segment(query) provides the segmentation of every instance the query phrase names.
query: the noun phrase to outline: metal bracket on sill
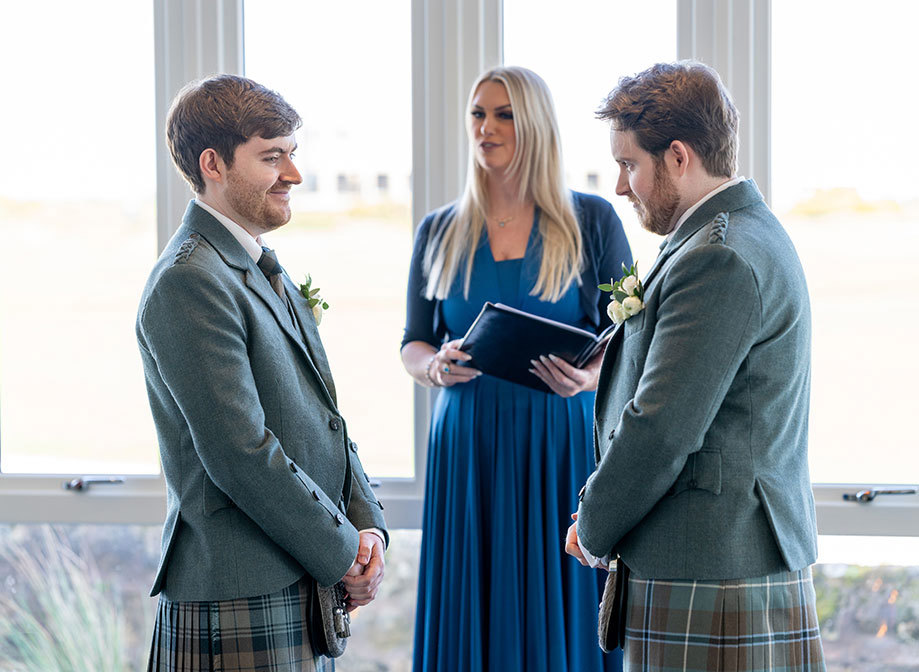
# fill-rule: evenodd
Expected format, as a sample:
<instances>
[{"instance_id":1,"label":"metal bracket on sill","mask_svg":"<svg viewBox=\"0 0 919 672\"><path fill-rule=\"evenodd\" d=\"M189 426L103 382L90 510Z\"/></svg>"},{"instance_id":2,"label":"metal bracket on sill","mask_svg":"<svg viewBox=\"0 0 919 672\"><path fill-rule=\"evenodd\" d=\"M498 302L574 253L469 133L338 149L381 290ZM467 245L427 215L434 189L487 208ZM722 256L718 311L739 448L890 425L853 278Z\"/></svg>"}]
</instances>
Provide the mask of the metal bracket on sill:
<instances>
[{"instance_id":1,"label":"metal bracket on sill","mask_svg":"<svg viewBox=\"0 0 919 672\"><path fill-rule=\"evenodd\" d=\"M860 503L871 503L878 495L909 495L919 493L919 488L913 487L909 488L901 488L897 489L889 488L876 488L864 489L854 493L846 493L842 495L843 500L848 501L856 501Z\"/></svg>"},{"instance_id":2,"label":"metal bracket on sill","mask_svg":"<svg viewBox=\"0 0 919 672\"><path fill-rule=\"evenodd\" d=\"M98 476L82 476L62 483L62 487L66 490L79 491L77 492L88 490L91 485L110 485L123 484L126 478L119 476L114 477Z\"/></svg>"}]
</instances>

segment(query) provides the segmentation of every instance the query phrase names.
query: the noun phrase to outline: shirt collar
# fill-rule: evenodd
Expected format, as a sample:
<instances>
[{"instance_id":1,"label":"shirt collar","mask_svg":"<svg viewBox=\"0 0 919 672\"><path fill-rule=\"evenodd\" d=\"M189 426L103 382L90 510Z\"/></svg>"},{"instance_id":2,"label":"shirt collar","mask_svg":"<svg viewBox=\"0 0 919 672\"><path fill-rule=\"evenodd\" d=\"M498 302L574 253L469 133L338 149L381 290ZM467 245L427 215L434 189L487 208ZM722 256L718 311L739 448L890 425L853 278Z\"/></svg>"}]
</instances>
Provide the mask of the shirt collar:
<instances>
[{"instance_id":1,"label":"shirt collar","mask_svg":"<svg viewBox=\"0 0 919 672\"><path fill-rule=\"evenodd\" d=\"M262 246L264 242L261 237L254 237L243 228L228 217L202 201L196 197L195 202L198 206L205 210L217 219L234 237L238 241L253 260L257 263L262 254Z\"/></svg>"},{"instance_id":2,"label":"shirt collar","mask_svg":"<svg viewBox=\"0 0 919 672\"><path fill-rule=\"evenodd\" d=\"M734 185L738 184L746 179L744 176L737 176L720 185L708 193L682 214L673 230L667 236L665 240L667 243L671 240L678 230L689 218L693 214L707 201L719 193Z\"/></svg>"}]
</instances>

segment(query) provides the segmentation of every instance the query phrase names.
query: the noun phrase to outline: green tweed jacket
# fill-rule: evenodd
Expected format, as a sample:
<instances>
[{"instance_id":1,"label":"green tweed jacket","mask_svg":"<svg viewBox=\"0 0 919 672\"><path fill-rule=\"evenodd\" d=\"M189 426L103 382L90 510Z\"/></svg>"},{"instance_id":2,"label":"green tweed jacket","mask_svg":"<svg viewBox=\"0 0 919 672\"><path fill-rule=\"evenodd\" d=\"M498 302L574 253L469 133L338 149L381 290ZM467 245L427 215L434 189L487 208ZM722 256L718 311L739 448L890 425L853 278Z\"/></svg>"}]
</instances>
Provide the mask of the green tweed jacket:
<instances>
[{"instance_id":1,"label":"green tweed jacket","mask_svg":"<svg viewBox=\"0 0 919 672\"><path fill-rule=\"evenodd\" d=\"M300 327L295 326L286 307L247 252L217 220L192 201L179 228L156 263L142 295L136 328L167 488L167 509L162 542L162 555L152 593L183 601L222 600L268 594L282 589L309 572L321 585L331 585L342 577L356 558L359 530L374 527L386 531L380 505L371 490L337 404L331 373L310 308L288 278L283 279Z\"/></svg>"},{"instance_id":2,"label":"green tweed jacket","mask_svg":"<svg viewBox=\"0 0 919 672\"><path fill-rule=\"evenodd\" d=\"M811 315L804 273L793 245L751 180L725 189L703 204L678 230L644 279L644 310L622 324L611 339L601 369L595 411L595 446L598 466L582 493L578 530L582 544L597 557L616 551L636 574L645 578L702 579L744 578L806 567L817 559L815 511L808 469L807 444L811 359Z\"/></svg>"}]
</instances>

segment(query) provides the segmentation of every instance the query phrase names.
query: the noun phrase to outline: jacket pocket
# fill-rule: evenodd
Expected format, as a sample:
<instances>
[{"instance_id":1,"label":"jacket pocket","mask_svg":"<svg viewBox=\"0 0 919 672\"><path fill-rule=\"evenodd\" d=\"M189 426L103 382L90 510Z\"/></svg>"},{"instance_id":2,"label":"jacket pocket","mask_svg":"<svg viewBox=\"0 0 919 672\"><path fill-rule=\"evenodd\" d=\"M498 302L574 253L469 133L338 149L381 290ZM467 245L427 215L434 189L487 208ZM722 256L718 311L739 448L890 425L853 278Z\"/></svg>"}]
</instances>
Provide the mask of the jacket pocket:
<instances>
[{"instance_id":1,"label":"jacket pocket","mask_svg":"<svg viewBox=\"0 0 919 672\"><path fill-rule=\"evenodd\" d=\"M668 496L675 496L687 490L704 490L715 495L720 495L722 488L722 477L721 473L722 457L720 451L704 449L690 455L687 460L686 464L674 483L668 491Z\"/></svg>"},{"instance_id":2,"label":"jacket pocket","mask_svg":"<svg viewBox=\"0 0 919 672\"><path fill-rule=\"evenodd\" d=\"M213 483L209 477L205 475L203 478L203 507L205 516L211 515L220 510L226 508L235 507L235 503L221 490Z\"/></svg>"}]
</instances>

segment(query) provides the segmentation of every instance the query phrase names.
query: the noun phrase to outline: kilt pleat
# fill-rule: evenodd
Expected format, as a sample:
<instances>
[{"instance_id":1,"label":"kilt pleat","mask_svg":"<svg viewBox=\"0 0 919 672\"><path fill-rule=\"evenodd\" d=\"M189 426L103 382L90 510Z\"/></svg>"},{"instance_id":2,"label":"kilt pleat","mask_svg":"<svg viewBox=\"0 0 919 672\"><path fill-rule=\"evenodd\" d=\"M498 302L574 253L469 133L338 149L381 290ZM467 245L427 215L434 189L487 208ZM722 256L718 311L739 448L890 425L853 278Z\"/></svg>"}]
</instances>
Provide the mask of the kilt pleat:
<instances>
[{"instance_id":1,"label":"kilt pleat","mask_svg":"<svg viewBox=\"0 0 919 672\"><path fill-rule=\"evenodd\" d=\"M792 572L784 572L759 578L718 581L696 581L643 579L632 573L629 583L624 661L624 672L826 672L816 613L816 598L809 569Z\"/></svg>"},{"instance_id":2,"label":"kilt pleat","mask_svg":"<svg viewBox=\"0 0 919 672\"><path fill-rule=\"evenodd\" d=\"M309 638L308 605L310 586L306 577L287 588L269 595L221 601L204 601L190 602L172 601L160 595L147 672L335 672L334 660L313 654Z\"/></svg>"}]
</instances>

